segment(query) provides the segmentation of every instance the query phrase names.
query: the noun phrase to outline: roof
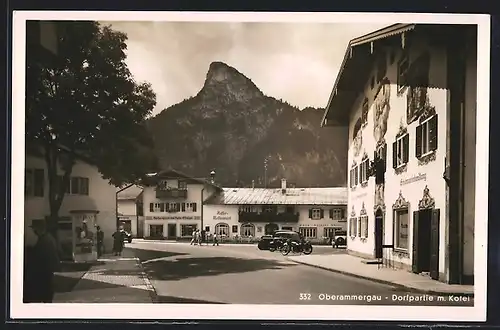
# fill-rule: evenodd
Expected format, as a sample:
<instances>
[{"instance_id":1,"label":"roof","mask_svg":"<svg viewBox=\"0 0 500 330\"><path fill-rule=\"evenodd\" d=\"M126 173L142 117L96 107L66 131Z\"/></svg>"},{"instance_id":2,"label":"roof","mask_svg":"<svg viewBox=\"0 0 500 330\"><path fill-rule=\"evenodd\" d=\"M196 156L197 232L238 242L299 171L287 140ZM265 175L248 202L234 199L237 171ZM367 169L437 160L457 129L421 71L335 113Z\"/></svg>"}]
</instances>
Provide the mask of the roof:
<instances>
[{"instance_id":1,"label":"roof","mask_svg":"<svg viewBox=\"0 0 500 330\"><path fill-rule=\"evenodd\" d=\"M164 170L158 173L154 176L146 178L143 182L144 185L155 185L159 180L164 179L184 179L188 183L197 183L214 187L218 191L222 191L222 188L218 185L205 178L197 178L193 177L174 169L170 169Z\"/></svg>"},{"instance_id":2,"label":"roof","mask_svg":"<svg viewBox=\"0 0 500 330\"><path fill-rule=\"evenodd\" d=\"M134 200L138 198L140 198L139 197L143 190L140 186L136 185L129 187L126 189L118 192L117 196L118 200Z\"/></svg>"},{"instance_id":3,"label":"roof","mask_svg":"<svg viewBox=\"0 0 500 330\"><path fill-rule=\"evenodd\" d=\"M281 188L276 189L262 188L224 188L221 194L215 195L204 204L242 205L339 205L343 205L347 204L347 188L341 187L336 187L332 188L287 188L284 195Z\"/></svg>"},{"instance_id":4,"label":"roof","mask_svg":"<svg viewBox=\"0 0 500 330\"><path fill-rule=\"evenodd\" d=\"M348 43L342 63L337 76L322 119L321 126L343 126L348 125L350 112L354 103L359 96L370 77L377 57L372 55L376 54L379 49L383 47L403 47L412 36L419 35L424 37L435 45L444 45L448 40L457 39L460 32L478 28L474 25L467 25L419 24L402 24L400 23L391 25L368 34L353 39Z\"/></svg>"}]
</instances>

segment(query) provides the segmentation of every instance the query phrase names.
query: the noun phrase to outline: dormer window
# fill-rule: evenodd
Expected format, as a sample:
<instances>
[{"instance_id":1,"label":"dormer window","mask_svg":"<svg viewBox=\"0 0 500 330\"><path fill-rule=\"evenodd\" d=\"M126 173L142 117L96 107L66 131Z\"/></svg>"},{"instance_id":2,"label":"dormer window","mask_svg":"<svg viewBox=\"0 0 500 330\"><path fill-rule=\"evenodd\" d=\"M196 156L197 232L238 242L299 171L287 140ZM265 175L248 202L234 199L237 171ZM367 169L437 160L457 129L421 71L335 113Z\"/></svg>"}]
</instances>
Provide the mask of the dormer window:
<instances>
[{"instance_id":1,"label":"dormer window","mask_svg":"<svg viewBox=\"0 0 500 330\"><path fill-rule=\"evenodd\" d=\"M179 180L178 183L178 189L183 189L181 190L187 189L187 185L186 181Z\"/></svg>"}]
</instances>

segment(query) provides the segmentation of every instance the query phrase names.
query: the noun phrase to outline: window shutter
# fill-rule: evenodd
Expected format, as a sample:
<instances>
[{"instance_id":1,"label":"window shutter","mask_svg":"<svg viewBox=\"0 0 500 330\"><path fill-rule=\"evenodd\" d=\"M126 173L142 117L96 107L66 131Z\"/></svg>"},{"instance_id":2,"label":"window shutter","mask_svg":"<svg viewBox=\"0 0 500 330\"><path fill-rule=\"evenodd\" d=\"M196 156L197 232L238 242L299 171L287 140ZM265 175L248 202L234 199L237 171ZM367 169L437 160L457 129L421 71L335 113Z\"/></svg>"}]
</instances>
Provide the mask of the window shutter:
<instances>
[{"instance_id":1,"label":"window shutter","mask_svg":"<svg viewBox=\"0 0 500 330\"><path fill-rule=\"evenodd\" d=\"M165 203L160 203L160 212L165 212Z\"/></svg>"},{"instance_id":2,"label":"window shutter","mask_svg":"<svg viewBox=\"0 0 500 330\"><path fill-rule=\"evenodd\" d=\"M362 217L357 218L359 219L359 221L357 229L357 236L360 237L361 237L361 231L362 233L361 228L362 230L361 226L362 227L361 225Z\"/></svg>"},{"instance_id":3,"label":"window shutter","mask_svg":"<svg viewBox=\"0 0 500 330\"><path fill-rule=\"evenodd\" d=\"M193 203L193 207L191 208L193 208L193 212L197 212L197 203Z\"/></svg>"},{"instance_id":4,"label":"window shutter","mask_svg":"<svg viewBox=\"0 0 500 330\"><path fill-rule=\"evenodd\" d=\"M344 219L345 217L345 211L346 211L343 207L341 210L341 219Z\"/></svg>"},{"instance_id":5,"label":"window shutter","mask_svg":"<svg viewBox=\"0 0 500 330\"><path fill-rule=\"evenodd\" d=\"M405 164L409 162L409 134L406 134L403 138L403 160Z\"/></svg>"},{"instance_id":6,"label":"window shutter","mask_svg":"<svg viewBox=\"0 0 500 330\"><path fill-rule=\"evenodd\" d=\"M383 169L383 173L385 173L387 165L386 160L387 162L387 143L384 143L384 146L382 148Z\"/></svg>"},{"instance_id":7,"label":"window shutter","mask_svg":"<svg viewBox=\"0 0 500 330\"><path fill-rule=\"evenodd\" d=\"M187 205L184 203L182 203L181 208L182 208L182 212L185 212L186 208L185 206Z\"/></svg>"},{"instance_id":8,"label":"window shutter","mask_svg":"<svg viewBox=\"0 0 500 330\"><path fill-rule=\"evenodd\" d=\"M415 154L417 158L420 158L422 154L422 125L418 125L416 129L416 137L415 150Z\"/></svg>"},{"instance_id":9,"label":"window shutter","mask_svg":"<svg viewBox=\"0 0 500 330\"><path fill-rule=\"evenodd\" d=\"M44 195L44 189L45 179L44 170L42 169L35 169L34 172L34 196L41 197L45 196Z\"/></svg>"},{"instance_id":10,"label":"window shutter","mask_svg":"<svg viewBox=\"0 0 500 330\"><path fill-rule=\"evenodd\" d=\"M175 206L176 204L175 211L178 212L180 211L180 206L181 208L180 203L176 203Z\"/></svg>"},{"instance_id":11,"label":"window shutter","mask_svg":"<svg viewBox=\"0 0 500 330\"><path fill-rule=\"evenodd\" d=\"M357 186L359 182L358 180L359 180L358 166L357 165L354 169L355 182L355 186Z\"/></svg>"},{"instance_id":12,"label":"window shutter","mask_svg":"<svg viewBox=\"0 0 500 330\"><path fill-rule=\"evenodd\" d=\"M329 216L332 220L333 218L333 209L330 209L329 212Z\"/></svg>"},{"instance_id":13,"label":"window shutter","mask_svg":"<svg viewBox=\"0 0 500 330\"><path fill-rule=\"evenodd\" d=\"M393 157L392 162L393 160L393 168L395 169L397 166L397 141L395 142L393 142L392 147L393 152L393 156L391 157Z\"/></svg>"},{"instance_id":14,"label":"window shutter","mask_svg":"<svg viewBox=\"0 0 500 330\"><path fill-rule=\"evenodd\" d=\"M428 124L429 126L429 149L432 151L437 150L438 144L438 117L439 116L435 115L429 120Z\"/></svg>"},{"instance_id":15,"label":"window shutter","mask_svg":"<svg viewBox=\"0 0 500 330\"><path fill-rule=\"evenodd\" d=\"M309 218L312 219L312 209L309 209Z\"/></svg>"},{"instance_id":16,"label":"window shutter","mask_svg":"<svg viewBox=\"0 0 500 330\"><path fill-rule=\"evenodd\" d=\"M154 205L155 204L151 203L150 202L149 207L150 212L154 212Z\"/></svg>"},{"instance_id":17,"label":"window shutter","mask_svg":"<svg viewBox=\"0 0 500 330\"><path fill-rule=\"evenodd\" d=\"M320 218L323 219L324 217L324 209L320 209Z\"/></svg>"},{"instance_id":18,"label":"window shutter","mask_svg":"<svg viewBox=\"0 0 500 330\"><path fill-rule=\"evenodd\" d=\"M165 210L165 212L170 212L170 203L166 203Z\"/></svg>"}]
</instances>

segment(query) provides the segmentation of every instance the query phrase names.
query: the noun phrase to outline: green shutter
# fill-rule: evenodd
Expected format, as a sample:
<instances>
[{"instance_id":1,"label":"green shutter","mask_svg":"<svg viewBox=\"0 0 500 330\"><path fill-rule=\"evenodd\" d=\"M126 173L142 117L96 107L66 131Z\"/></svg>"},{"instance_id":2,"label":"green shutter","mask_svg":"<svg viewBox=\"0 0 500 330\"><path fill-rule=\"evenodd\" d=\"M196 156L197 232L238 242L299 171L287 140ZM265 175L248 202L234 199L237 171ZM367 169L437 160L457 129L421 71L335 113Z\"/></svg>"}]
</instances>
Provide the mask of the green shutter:
<instances>
[{"instance_id":1,"label":"green shutter","mask_svg":"<svg viewBox=\"0 0 500 330\"><path fill-rule=\"evenodd\" d=\"M193 212L197 212L197 203L193 203Z\"/></svg>"},{"instance_id":2,"label":"green shutter","mask_svg":"<svg viewBox=\"0 0 500 330\"><path fill-rule=\"evenodd\" d=\"M150 212L154 212L154 203L150 203L149 206Z\"/></svg>"},{"instance_id":3,"label":"green shutter","mask_svg":"<svg viewBox=\"0 0 500 330\"><path fill-rule=\"evenodd\" d=\"M309 209L309 219L312 219L312 209Z\"/></svg>"},{"instance_id":4,"label":"green shutter","mask_svg":"<svg viewBox=\"0 0 500 330\"><path fill-rule=\"evenodd\" d=\"M392 158L393 156L392 162L393 160L393 168L395 169L397 166L397 141L395 142L393 142L392 147L393 151L393 155Z\"/></svg>"},{"instance_id":5,"label":"green shutter","mask_svg":"<svg viewBox=\"0 0 500 330\"><path fill-rule=\"evenodd\" d=\"M184 213L186 209L185 205L186 207L186 203L182 203L181 206L182 213L183 211Z\"/></svg>"},{"instance_id":6,"label":"green shutter","mask_svg":"<svg viewBox=\"0 0 500 330\"><path fill-rule=\"evenodd\" d=\"M321 208L320 211L320 218L323 219L324 217L324 209Z\"/></svg>"},{"instance_id":7,"label":"green shutter","mask_svg":"<svg viewBox=\"0 0 500 330\"><path fill-rule=\"evenodd\" d=\"M417 158L420 158L422 154L422 125L420 125L416 127L416 137L415 150L415 154Z\"/></svg>"},{"instance_id":8,"label":"green shutter","mask_svg":"<svg viewBox=\"0 0 500 330\"><path fill-rule=\"evenodd\" d=\"M409 162L409 134L406 134L403 138L403 160L405 164Z\"/></svg>"}]
</instances>

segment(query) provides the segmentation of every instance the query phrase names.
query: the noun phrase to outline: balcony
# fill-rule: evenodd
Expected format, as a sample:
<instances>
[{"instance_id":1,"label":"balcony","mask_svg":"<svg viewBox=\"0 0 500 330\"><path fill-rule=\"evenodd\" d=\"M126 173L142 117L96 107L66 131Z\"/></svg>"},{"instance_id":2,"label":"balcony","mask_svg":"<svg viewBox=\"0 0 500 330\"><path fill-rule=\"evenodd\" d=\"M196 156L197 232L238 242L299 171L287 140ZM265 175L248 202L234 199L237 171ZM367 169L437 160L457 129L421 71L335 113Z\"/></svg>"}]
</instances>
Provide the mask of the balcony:
<instances>
[{"instance_id":1,"label":"balcony","mask_svg":"<svg viewBox=\"0 0 500 330\"><path fill-rule=\"evenodd\" d=\"M239 222L242 223L250 222L253 223L265 223L288 222L286 223L295 222L299 222L299 213L283 212L285 213L263 212L260 213L256 212L249 212L239 211Z\"/></svg>"},{"instance_id":2,"label":"balcony","mask_svg":"<svg viewBox=\"0 0 500 330\"><path fill-rule=\"evenodd\" d=\"M177 198L181 199L183 198L187 198L187 189L179 188L169 188L165 189L156 189L156 198L160 199Z\"/></svg>"}]
</instances>

